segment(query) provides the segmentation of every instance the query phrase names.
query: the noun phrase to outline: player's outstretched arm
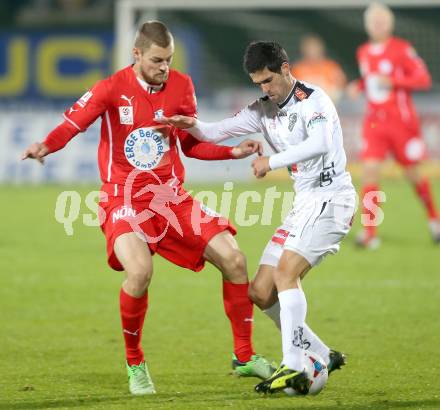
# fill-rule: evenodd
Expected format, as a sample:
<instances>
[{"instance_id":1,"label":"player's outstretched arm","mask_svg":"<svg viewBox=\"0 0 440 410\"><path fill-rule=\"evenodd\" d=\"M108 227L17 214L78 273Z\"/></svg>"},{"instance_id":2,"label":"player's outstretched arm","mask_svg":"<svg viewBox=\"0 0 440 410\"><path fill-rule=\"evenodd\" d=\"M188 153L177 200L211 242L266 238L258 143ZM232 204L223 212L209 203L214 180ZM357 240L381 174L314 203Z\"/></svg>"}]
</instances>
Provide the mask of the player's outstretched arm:
<instances>
[{"instance_id":1,"label":"player's outstretched arm","mask_svg":"<svg viewBox=\"0 0 440 410\"><path fill-rule=\"evenodd\" d=\"M31 144L23 153L21 159L24 160L28 158L37 159L40 163L44 163L43 158L50 153L53 153L61 149L74 137L81 132L85 131L105 110L108 105L106 80L101 80L89 91L84 94L73 106L63 114L65 121L63 122L50 132L44 141Z\"/></svg>"},{"instance_id":2,"label":"player's outstretched arm","mask_svg":"<svg viewBox=\"0 0 440 410\"><path fill-rule=\"evenodd\" d=\"M179 130L178 135L183 153L187 156L190 157L203 160L215 160L238 159L247 157L255 153L262 154L263 150L261 143L253 140L246 139L236 146L232 147L213 144L209 142L200 142L183 130Z\"/></svg>"},{"instance_id":3,"label":"player's outstretched arm","mask_svg":"<svg viewBox=\"0 0 440 410\"><path fill-rule=\"evenodd\" d=\"M261 131L260 118L258 111L257 101L255 103L245 108L234 116L217 122L203 122L195 118L181 115L177 115L170 117L162 117L162 119L156 121L172 125L178 128L187 130L192 136L201 141L207 141L217 143L232 137L240 137L256 133Z\"/></svg>"},{"instance_id":4,"label":"player's outstretched arm","mask_svg":"<svg viewBox=\"0 0 440 410\"><path fill-rule=\"evenodd\" d=\"M49 134L43 142L36 142L30 145L23 153L21 157L22 160L29 158L38 160L42 165L44 162L44 157L63 148L73 137L79 133L79 130L73 125L66 120L49 133Z\"/></svg>"}]
</instances>

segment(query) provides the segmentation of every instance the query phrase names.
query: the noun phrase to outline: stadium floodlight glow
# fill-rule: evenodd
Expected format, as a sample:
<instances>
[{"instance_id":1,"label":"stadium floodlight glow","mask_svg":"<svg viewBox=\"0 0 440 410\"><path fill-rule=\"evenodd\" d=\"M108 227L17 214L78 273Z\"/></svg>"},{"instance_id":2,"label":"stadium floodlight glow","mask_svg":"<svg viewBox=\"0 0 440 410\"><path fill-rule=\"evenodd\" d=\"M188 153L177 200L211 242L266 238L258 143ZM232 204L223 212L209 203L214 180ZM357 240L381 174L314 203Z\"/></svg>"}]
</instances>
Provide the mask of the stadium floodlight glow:
<instances>
[{"instance_id":1,"label":"stadium floodlight glow","mask_svg":"<svg viewBox=\"0 0 440 410\"><path fill-rule=\"evenodd\" d=\"M115 8L115 39L116 61L117 69L124 67L132 61L131 50L137 25L140 20L146 20L157 19L160 10L195 10L224 9L237 10L286 9L343 8L362 8L368 6L372 0L307 0L307 2L300 0L242 0L238 3L237 0L117 0ZM386 4L390 6L399 7L418 7L439 6L439 0L387 0Z\"/></svg>"}]
</instances>

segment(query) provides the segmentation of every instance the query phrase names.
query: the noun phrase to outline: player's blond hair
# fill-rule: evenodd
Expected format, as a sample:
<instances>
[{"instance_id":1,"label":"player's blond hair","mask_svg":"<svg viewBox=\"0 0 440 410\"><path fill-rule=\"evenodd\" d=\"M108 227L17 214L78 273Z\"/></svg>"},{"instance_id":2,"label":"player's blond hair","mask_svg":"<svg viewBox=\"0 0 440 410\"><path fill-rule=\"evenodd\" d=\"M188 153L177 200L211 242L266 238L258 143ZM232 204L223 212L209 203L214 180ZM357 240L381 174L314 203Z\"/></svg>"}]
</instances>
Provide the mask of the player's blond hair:
<instances>
[{"instance_id":1,"label":"player's blond hair","mask_svg":"<svg viewBox=\"0 0 440 410\"><path fill-rule=\"evenodd\" d=\"M140 26L137 32L134 44L134 47L140 49L142 52L150 48L152 44L154 44L160 47L165 48L173 43L173 37L171 33L168 29L163 23L159 21L152 20L144 23Z\"/></svg>"},{"instance_id":2,"label":"player's blond hair","mask_svg":"<svg viewBox=\"0 0 440 410\"><path fill-rule=\"evenodd\" d=\"M373 14L378 12L382 13L387 14L390 20L392 27L394 27L394 15L391 9L386 5L382 3L378 2L372 2L367 8L364 12L363 19L364 17L364 24L367 24L367 22L371 17Z\"/></svg>"}]
</instances>

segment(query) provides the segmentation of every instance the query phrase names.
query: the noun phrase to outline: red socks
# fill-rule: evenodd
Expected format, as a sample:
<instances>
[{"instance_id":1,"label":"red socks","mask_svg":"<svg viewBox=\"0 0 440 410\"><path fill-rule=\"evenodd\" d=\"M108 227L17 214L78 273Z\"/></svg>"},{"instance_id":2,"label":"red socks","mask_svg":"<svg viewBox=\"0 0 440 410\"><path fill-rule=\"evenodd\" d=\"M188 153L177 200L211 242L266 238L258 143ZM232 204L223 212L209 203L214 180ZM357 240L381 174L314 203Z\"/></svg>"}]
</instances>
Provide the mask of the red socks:
<instances>
[{"instance_id":1,"label":"red socks","mask_svg":"<svg viewBox=\"0 0 440 410\"><path fill-rule=\"evenodd\" d=\"M120 295L120 310L123 333L125 341L126 357L129 365L137 365L144 360L144 354L140 344L144 320L148 304L148 293L138 299L129 295L121 288Z\"/></svg>"},{"instance_id":2,"label":"red socks","mask_svg":"<svg viewBox=\"0 0 440 410\"><path fill-rule=\"evenodd\" d=\"M364 203L365 196L370 192L375 191L379 191L379 186L375 184L368 184L363 187L361 200L362 204L362 213L369 215L370 221L374 216L373 212L370 210L372 206L379 206L379 204L376 197L370 198L372 199L366 202L366 203L370 209L367 208ZM372 237L376 236L377 232L377 226L373 225L371 226L364 226L367 237Z\"/></svg>"},{"instance_id":3,"label":"red socks","mask_svg":"<svg viewBox=\"0 0 440 410\"><path fill-rule=\"evenodd\" d=\"M426 179L422 179L419 183L414 185L415 190L423 204L426 209L429 219L438 219L438 214L434 202L429 181Z\"/></svg>"},{"instance_id":4,"label":"red socks","mask_svg":"<svg viewBox=\"0 0 440 410\"><path fill-rule=\"evenodd\" d=\"M225 312L231 323L232 330L234 341L234 352L240 362L246 362L250 360L252 355L255 354L252 347L252 343L251 339L252 335L253 317L253 305L248 296L248 283L244 284L234 284L223 280L223 296Z\"/></svg>"},{"instance_id":5,"label":"red socks","mask_svg":"<svg viewBox=\"0 0 440 410\"><path fill-rule=\"evenodd\" d=\"M232 330L234 341L234 352L240 362L245 362L249 361L254 353L252 346L253 305L248 296L248 283L244 284L234 284L230 282L223 281L223 296L225 312L231 323ZM148 293L138 299L129 295L121 288L120 295L120 307L121 319L125 344L127 361L129 365L137 365L144 360L144 355L140 344L142 335L142 330L145 316L148 304Z\"/></svg>"}]
</instances>

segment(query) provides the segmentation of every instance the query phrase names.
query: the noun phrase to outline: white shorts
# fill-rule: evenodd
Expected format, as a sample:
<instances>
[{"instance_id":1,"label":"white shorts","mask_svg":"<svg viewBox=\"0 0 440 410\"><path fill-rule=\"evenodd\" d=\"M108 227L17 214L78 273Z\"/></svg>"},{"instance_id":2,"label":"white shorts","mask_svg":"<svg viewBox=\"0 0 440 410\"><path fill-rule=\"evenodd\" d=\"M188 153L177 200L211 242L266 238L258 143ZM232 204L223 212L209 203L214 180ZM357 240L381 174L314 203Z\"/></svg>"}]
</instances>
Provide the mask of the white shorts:
<instances>
[{"instance_id":1,"label":"white shorts","mask_svg":"<svg viewBox=\"0 0 440 410\"><path fill-rule=\"evenodd\" d=\"M290 250L301 255L313 266L319 264L326 255L336 253L339 249L340 243L350 230L356 207L356 195L355 190L337 192L328 192L324 194L309 193L300 195L295 199L292 211L288 214L283 223L275 232L272 238L267 245L260 260L260 264L277 266L283 250Z\"/></svg>"}]
</instances>

